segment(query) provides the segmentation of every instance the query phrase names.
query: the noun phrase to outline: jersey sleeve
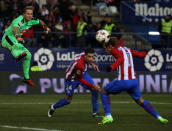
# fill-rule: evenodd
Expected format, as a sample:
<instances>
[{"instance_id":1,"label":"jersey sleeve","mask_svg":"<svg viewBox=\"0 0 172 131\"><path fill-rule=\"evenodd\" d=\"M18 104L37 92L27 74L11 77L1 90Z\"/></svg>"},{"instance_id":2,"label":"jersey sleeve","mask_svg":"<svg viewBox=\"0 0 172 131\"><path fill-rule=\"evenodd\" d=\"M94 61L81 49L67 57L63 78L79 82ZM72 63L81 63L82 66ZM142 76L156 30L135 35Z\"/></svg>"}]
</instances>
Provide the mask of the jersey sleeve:
<instances>
[{"instance_id":1,"label":"jersey sleeve","mask_svg":"<svg viewBox=\"0 0 172 131\"><path fill-rule=\"evenodd\" d=\"M12 21L13 28L14 27L18 27L19 29L20 25L22 25L24 21L22 17L23 16L19 16L19 17Z\"/></svg>"},{"instance_id":2,"label":"jersey sleeve","mask_svg":"<svg viewBox=\"0 0 172 131\"><path fill-rule=\"evenodd\" d=\"M134 57L144 58L146 56L147 52L143 51L140 51L140 52L130 49L131 52Z\"/></svg>"},{"instance_id":3,"label":"jersey sleeve","mask_svg":"<svg viewBox=\"0 0 172 131\"><path fill-rule=\"evenodd\" d=\"M115 63L110 66L112 69L113 70L117 69L118 66L121 65L124 60L122 53L117 49L113 49L111 53L112 53L112 54L116 59L116 61L114 62Z\"/></svg>"},{"instance_id":4,"label":"jersey sleeve","mask_svg":"<svg viewBox=\"0 0 172 131\"><path fill-rule=\"evenodd\" d=\"M18 22L14 22L13 25L13 27L18 27L19 29L19 23Z\"/></svg>"},{"instance_id":5,"label":"jersey sleeve","mask_svg":"<svg viewBox=\"0 0 172 131\"><path fill-rule=\"evenodd\" d=\"M15 19L12 21L12 26L14 27L18 27L18 28L24 23L24 19L22 15L19 16Z\"/></svg>"},{"instance_id":6,"label":"jersey sleeve","mask_svg":"<svg viewBox=\"0 0 172 131\"><path fill-rule=\"evenodd\" d=\"M93 87L93 84L89 83L91 82L88 82L82 78L80 79L78 79L78 81L85 85L90 86L88 87Z\"/></svg>"},{"instance_id":7,"label":"jersey sleeve","mask_svg":"<svg viewBox=\"0 0 172 131\"><path fill-rule=\"evenodd\" d=\"M81 68L83 67L78 67L78 66L77 64L75 71L75 75L77 80L83 84L89 86L89 87L93 87L93 84L90 83L83 79L83 75L84 69Z\"/></svg>"},{"instance_id":8,"label":"jersey sleeve","mask_svg":"<svg viewBox=\"0 0 172 131\"><path fill-rule=\"evenodd\" d=\"M39 24L40 20L39 22L39 19L34 19L34 18L28 22L28 26L29 24L30 26Z\"/></svg>"}]
</instances>

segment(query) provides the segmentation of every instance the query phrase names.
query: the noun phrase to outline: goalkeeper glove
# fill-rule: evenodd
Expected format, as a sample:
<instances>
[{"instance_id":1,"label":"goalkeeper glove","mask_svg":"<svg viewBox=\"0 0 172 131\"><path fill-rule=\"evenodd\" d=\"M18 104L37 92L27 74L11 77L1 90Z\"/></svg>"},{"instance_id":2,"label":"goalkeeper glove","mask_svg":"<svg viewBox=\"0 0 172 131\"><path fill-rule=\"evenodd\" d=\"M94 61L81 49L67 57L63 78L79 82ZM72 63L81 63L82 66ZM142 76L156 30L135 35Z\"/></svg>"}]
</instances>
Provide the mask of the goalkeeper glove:
<instances>
[{"instance_id":1,"label":"goalkeeper glove","mask_svg":"<svg viewBox=\"0 0 172 131\"><path fill-rule=\"evenodd\" d=\"M23 38L19 37L17 39L19 43L24 44L25 42Z\"/></svg>"},{"instance_id":2,"label":"goalkeeper glove","mask_svg":"<svg viewBox=\"0 0 172 131\"><path fill-rule=\"evenodd\" d=\"M43 31L44 29L43 33L44 31L47 35L49 33L51 29L47 26L45 25L43 25Z\"/></svg>"}]
</instances>

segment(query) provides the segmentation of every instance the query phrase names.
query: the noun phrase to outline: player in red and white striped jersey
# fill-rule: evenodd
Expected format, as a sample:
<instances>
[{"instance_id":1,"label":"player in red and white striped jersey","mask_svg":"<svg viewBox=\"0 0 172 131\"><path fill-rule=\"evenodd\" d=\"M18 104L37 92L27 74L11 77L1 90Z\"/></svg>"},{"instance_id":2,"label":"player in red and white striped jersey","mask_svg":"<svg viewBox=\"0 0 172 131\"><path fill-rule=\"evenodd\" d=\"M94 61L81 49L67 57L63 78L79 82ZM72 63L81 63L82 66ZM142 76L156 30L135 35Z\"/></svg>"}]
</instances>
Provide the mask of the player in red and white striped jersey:
<instances>
[{"instance_id":1,"label":"player in red and white striped jersey","mask_svg":"<svg viewBox=\"0 0 172 131\"><path fill-rule=\"evenodd\" d=\"M166 124L168 123L168 120L163 118L158 114L150 103L142 98L141 93L139 87L138 79L137 79L135 74L133 61L133 57L138 57L143 58L146 56L146 52L138 52L134 50L130 49L126 47L121 44L116 45L117 42L112 39L114 38L111 38L109 42L105 43L104 42L104 47L107 53L113 55L116 60L113 64L107 67L106 71L109 72L117 69L118 67L118 79L113 80L113 81L108 84L103 88L96 89L98 90L102 93L101 96L102 102L104 109L105 113L105 117L103 119L100 123L100 124L104 124L113 122L113 118L111 115L110 107L110 103L109 94L117 94L121 92L122 91L127 91L127 92L136 102L138 104L142 107L143 107L145 111L146 111L159 120L161 123Z\"/></svg>"},{"instance_id":2,"label":"player in red and white striped jersey","mask_svg":"<svg viewBox=\"0 0 172 131\"><path fill-rule=\"evenodd\" d=\"M93 63L94 55L94 50L90 48L88 48L84 52L80 54L75 57L71 64L66 71L65 90L66 97L65 98L60 100L56 103L51 105L49 111L48 110L48 115L50 118L53 114L56 108L58 108L71 103L73 94L74 93L74 89L78 87L79 84L81 84L84 88L89 89L91 90L92 96L93 114L93 116L98 117L98 103L99 105L98 96L98 91L95 90L95 88L101 88L97 85L96 85L90 76L87 72L87 70L90 64L96 71L100 72L99 71L99 68Z\"/></svg>"},{"instance_id":3,"label":"player in red and white striped jersey","mask_svg":"<svg viewBox=\"0 0 172 131\"><path fill-rule=\"evenodd\" d=\"M123 46L121 43L120 45L118 45L113 48L108 50L108 48L106 49L108 53L113 55L116 60L116 62L109 67L109 69L116 70L118 67L118 80L124 80L135 79L136 77L135 70L134 72L133 56L136 57L144 58L146 56L146 52L138 52L136 51Z\"/></svg>"}]
</instances>

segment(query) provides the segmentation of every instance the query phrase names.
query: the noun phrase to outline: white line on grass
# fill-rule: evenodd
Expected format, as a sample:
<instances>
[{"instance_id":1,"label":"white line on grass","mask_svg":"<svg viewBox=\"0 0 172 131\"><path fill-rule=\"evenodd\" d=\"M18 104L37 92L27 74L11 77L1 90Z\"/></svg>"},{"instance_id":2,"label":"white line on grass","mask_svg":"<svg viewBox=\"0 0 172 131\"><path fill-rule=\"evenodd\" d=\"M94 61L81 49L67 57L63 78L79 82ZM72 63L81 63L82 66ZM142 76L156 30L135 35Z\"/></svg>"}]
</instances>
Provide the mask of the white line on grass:
<instances>
[{"instance_id":1,"label":"white line on grass","mask_svg":"<svg viewBox=\"0 0 172 131\"><path fill-rule=\"evenodd\" d=\"M39 131L65 131L63 130L49 129L40 128L36 128L24 127L20 127L7 125L0 125L1 128L16 129L28 130Z\"/></svg>"},{"instance_id":2,"label":"white line on grass","mask_svg":"<svg viewBox=\"0 0 172 131\"><path fill-rule=\"evenodd\" d=\"M3 105L9 105L7 104L11 105L9 104L14 105L12 104L19 105L23 105L21 104L28 105L37 105L35 104L44 105L51 104L53 103L50 103L46 102L48 103L38 102L25 102L21 103L11 102L1 102L0 105L3 104L1 105L5 104ZM115 102L113 101L110 103L115 104L132 104L136 102L126 101L117 101ZM82 101L78 102L80 101L76 102L72 102L71 104L88 104L91 102L86 101L80 102ZM155 104L161 105L164 104L172 104L172 103L168 103L158 102L153 102L153 101L150 103Z\"/></svg>"}]
</instances>

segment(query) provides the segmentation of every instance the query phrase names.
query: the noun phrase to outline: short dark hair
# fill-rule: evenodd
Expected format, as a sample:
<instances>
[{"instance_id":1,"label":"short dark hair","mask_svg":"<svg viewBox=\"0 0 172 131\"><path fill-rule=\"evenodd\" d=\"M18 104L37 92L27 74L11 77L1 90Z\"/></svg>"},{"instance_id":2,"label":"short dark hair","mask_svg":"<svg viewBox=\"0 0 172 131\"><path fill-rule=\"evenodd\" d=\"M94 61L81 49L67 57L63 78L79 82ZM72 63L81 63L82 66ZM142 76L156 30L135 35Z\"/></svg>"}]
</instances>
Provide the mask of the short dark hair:
<instances>
[{"instance_id":1,"label":"short dark hair","mask_svg":"<svg viewBox=\"0 0 172 131\"><path fill-rule=\"evenodd\" d=\"M107 47L111 45L114 46L117 44L117 38L115 37L110 37L110 38L109 42L108 42L104 44L106 48Z\"/></svg>"},{"instance_id":2,"label":"short dark hair","mask_svg":"<svg viewBox=\"0 0 172 131\"><path fill-rule=\"evenodd\" d=\"M27 12L26 11L26 10L30 10L34 11L34 8L31 6L26 6L24 9L23 13Z\"/></svg>"},{"instance_id":3,"label":"short dark hair","mask_svg":"<svg viewBox=\"0 0 172 131\"><path fill-rule=\"evenodd\" d=\"M94 49L92 48L89 48L85 49L85 54L87 55L89 53L95 53Z\"/></svg>"}]
</instances>

